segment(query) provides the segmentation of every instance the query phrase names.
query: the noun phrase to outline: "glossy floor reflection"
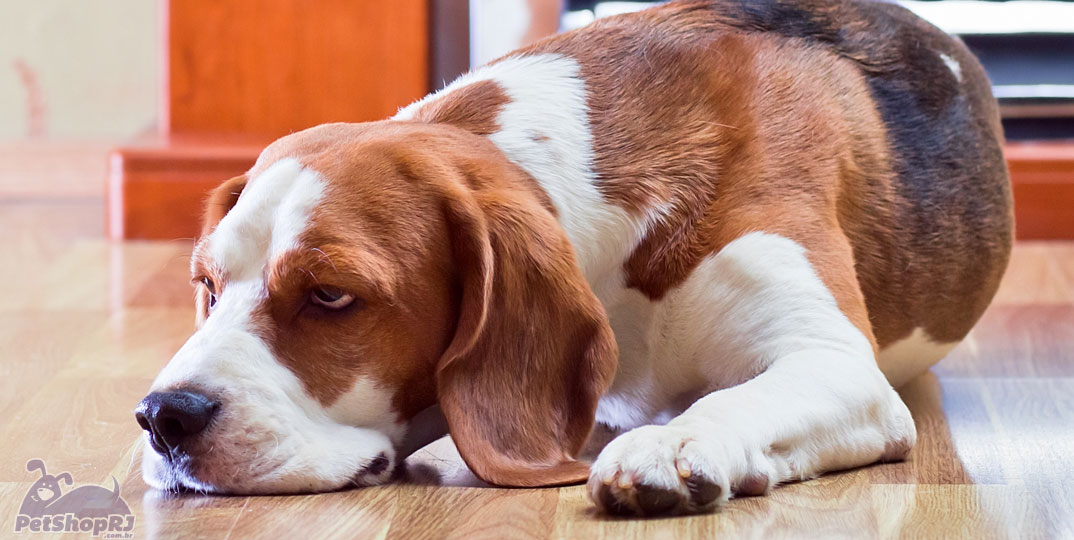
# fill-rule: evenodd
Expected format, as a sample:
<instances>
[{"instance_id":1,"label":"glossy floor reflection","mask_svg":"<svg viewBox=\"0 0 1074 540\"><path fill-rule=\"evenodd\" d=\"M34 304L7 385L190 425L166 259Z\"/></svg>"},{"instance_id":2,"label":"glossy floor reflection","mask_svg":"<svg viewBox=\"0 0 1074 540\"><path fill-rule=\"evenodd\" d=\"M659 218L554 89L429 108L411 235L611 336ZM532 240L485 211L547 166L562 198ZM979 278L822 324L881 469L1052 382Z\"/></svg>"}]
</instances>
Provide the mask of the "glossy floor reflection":
<instances>
[{"instance_id":1,"label":"glossy floor reflection","mask_svg":"<svg viewBox=\"0 0 1074 540\"><path fill-rule=\"evenodd\" d=\"M968 340L931 372L901 389L919 426L919 442L908 462L869 467L779 488L767 497L735 500L716 515L646 520L607 519L594 514L581 487L535 490L504 490L485 487L469 473L446 438L412 458L412 483L312 496L272 497L167 496L146 488L139 476L139 430L130 412L154 376L192 329L191 292L187 283L188 242L110 244L101 239L101 200L85 194L32 197L0 181L0 273L4 294L0 296L0 499L0 531L10 534L20 503L37 475L25 470L28 459L43 458L51 473L70 472L76 485L118 482L136 517L135 538L299 537L304 538L706 538L723 535L763 538L794 537L911 538L1074 537L1074 281L1074 243L1027 243L1019 245L998 299Z\"/></svg>"}]
</instances>

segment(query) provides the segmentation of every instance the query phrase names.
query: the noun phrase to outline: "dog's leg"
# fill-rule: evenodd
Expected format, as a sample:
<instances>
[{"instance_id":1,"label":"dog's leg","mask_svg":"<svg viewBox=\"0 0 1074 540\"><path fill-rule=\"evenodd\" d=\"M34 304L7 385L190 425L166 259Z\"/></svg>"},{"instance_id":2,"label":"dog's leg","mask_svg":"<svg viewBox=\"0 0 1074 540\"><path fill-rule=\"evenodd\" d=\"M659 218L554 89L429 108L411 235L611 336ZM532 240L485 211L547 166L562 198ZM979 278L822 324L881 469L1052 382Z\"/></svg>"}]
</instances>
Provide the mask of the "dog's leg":
<instances>
[{"instance_id":1,"label":"dog's leg","mask_svg":"<svg viewBox=\"0 0 1074 540\"><path fill-rule=\"evenodd\" d=\"M592 468L587 490L597 505L607 512L649 514L705 511L736 495L760 495L779 483L810 478L824 472L906 457L917 436L909 411L878 369L864 301L856 281L849 245L840 232L823 241L796 242L774 234L752 233L739 238L702 263L687 282L667 296L667 313L659 334L676 355L690 359L711 389L746 381L705 395L665 426L643 426L617 437L601 452Z\"/></svg>"}]
</instances>

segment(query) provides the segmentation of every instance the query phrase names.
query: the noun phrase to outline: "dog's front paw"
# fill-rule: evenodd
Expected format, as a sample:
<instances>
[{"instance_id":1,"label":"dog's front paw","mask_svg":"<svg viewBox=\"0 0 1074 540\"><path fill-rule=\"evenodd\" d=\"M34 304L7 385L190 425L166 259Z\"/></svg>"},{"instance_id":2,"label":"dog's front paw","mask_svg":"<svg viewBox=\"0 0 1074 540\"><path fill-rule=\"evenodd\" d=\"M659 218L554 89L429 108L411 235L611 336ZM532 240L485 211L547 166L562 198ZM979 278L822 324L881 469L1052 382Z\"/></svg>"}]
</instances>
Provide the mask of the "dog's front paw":
<instances>
[{"instance_id":1,"label":"dog's front paw","mask_svg":"<svg viewBox=\"0 0 1074 540\"><path fill-rule=\"evenodd\" d=\"M600 509L611 514L651 515L706 512L729 500L733 490L745 494L763 493L769 486L769 475L752 470L744 447L723 443L708 425L706 429L688 425L670 426L645 426L626 433L612 441L600 454L592 467L587 487L589 496Z\"/></svg>"}]
</instances>

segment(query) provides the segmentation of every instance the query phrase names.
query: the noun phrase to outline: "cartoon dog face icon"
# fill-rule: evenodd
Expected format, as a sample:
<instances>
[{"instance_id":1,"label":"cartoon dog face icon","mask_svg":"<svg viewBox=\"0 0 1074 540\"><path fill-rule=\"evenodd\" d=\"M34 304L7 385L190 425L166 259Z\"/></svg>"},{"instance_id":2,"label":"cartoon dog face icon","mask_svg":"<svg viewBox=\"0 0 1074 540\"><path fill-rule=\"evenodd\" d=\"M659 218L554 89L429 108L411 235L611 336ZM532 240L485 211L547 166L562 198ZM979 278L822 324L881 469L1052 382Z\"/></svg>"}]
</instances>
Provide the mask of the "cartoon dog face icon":
<instances>
[{"instance_id":1,"label":"cartoon dog face icon","mask_svg":"<svg viewBox=\"0 0 1074 540\"><path fill-rule=\"evenodd\" d=\"M70 474L65 472L55 476L47 474L43 461L35 458L27 463L27 471L40 471L41 476L31 488L24 501L20 512L29 515L40 515L49 504L59 498L63 493L60 485L60 481L69 486L73 484L73 480Z\"/></svg>"}]
</instances>

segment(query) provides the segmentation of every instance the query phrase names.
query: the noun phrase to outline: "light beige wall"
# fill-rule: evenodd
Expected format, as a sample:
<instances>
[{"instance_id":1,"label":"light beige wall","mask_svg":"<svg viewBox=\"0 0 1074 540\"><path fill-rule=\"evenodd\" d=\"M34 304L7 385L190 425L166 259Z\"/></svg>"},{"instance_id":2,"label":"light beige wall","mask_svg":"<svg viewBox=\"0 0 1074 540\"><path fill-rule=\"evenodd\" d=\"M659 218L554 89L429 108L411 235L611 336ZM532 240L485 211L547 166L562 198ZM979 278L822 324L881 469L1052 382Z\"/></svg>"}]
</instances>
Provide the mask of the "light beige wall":
<instances>
[{"instance_id":1,"label":"light beige wall","mask_svg":"<svg viewBox=\"0 0 1074 540\"><path fill-rule=\"evenodd\" d=\"M0 139L39 137L45 138L114 139L127 138L151 129L156 124L161 47L158 0L0 0Z\"/></svg>"}]
</instances>

